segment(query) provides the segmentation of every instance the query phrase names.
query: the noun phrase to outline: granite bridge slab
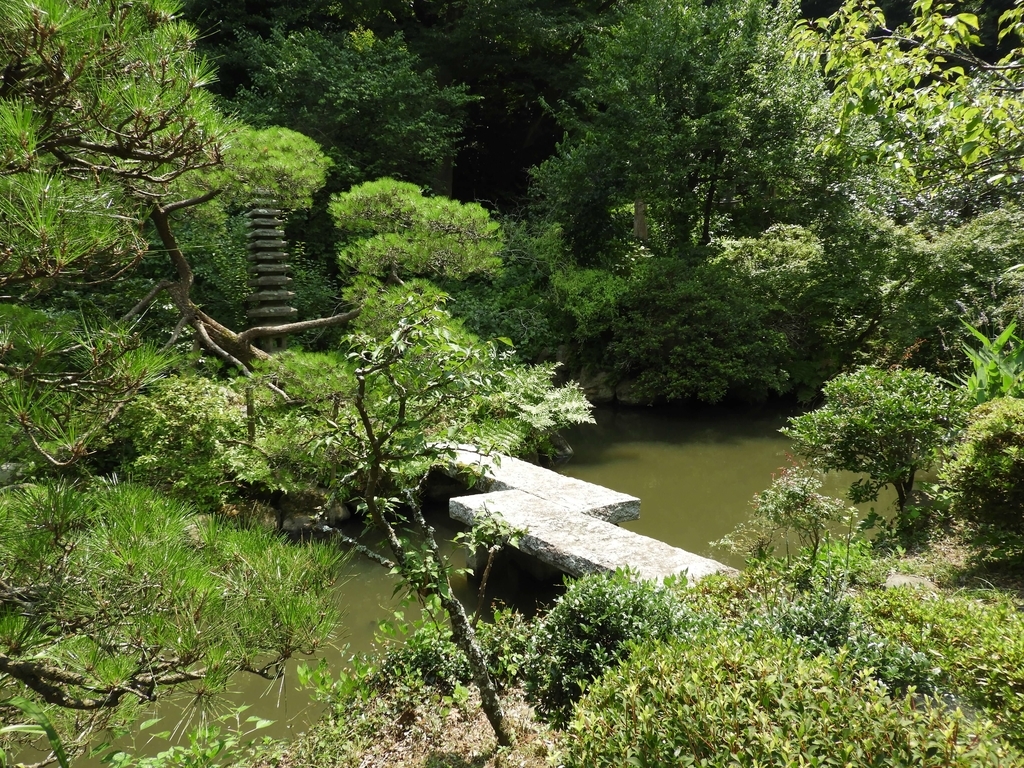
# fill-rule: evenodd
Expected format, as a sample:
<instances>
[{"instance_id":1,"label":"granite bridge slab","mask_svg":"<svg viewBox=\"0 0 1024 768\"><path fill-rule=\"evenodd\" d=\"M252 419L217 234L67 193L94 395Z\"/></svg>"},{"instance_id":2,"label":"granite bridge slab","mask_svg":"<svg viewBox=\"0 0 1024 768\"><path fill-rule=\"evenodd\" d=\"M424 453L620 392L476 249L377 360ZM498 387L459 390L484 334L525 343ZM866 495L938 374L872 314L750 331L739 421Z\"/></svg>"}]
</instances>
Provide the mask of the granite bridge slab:
<instances>
[{"instance_id":1,"label":"granite bridge slab","mask_svg":"<svg viewBox=\"0 0 1024 768\"><path fill-rule=\"evenodd\" d=\"M591 573L609 572L629 566L644 579L659 580L685 573L690 583L713 573L735 571L725 565L620 527L616 523L639 519L640 499L509 457L489 457L467 448L457 451L456 465L478 474L476 487L485 492L452 498L449 503L449 514L454 519L471 526L485 515L501 515L512 527L528 530L516 545L520 551L562 572L576 577Z\"/></svg>"}]
</instances>

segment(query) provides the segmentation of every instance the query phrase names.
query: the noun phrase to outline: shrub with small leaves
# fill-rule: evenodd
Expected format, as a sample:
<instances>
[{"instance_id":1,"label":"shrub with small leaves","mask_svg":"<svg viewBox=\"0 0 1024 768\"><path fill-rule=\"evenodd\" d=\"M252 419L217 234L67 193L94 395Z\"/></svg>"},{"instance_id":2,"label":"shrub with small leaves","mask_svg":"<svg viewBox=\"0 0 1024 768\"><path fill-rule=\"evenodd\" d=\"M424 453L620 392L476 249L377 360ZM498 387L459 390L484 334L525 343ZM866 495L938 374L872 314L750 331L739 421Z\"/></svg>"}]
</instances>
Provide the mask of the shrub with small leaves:
<instances>
[{"instance_id":1,"label":"shrub with small leaves","mask_svg":"<svg viewBox=\"0 0 1024 768\"><path fill-rule=\"evenodd\" d=\"M123 453L122 471L137 480L149 483L194 504L202 511L216 511L236 492L238 481L274 485L265 456L247 444L246 413L244 398L228 387L208 379L186 375L162 380L131 402L116 425L115 438Z\"/></svg>"},{"instance_id":2,"label":"shrub with small leaves","mask_svg":"<svg viewBox=\"0 0 1024 768\"><path fill-rule=\"evenodd\" d=\"M754 510L749 520L741 524L732 532L715 544L731 551L762 557L772 554L781 540L785 541L788 555L791 534L796 534L800 546L808 549L811 562L816 559L820 548L829 541L829 527L843 521L851 524L857 511L839 499L820 493L823 484L821 473L799 465L783 468L768 489L755 495L752 504Z\"/></svg>"},{"instance_id":3,"label":"shrub with small leaves","mask_svg":"<svg viewBox=\"0 0 1024 768\"><path fill-rule=\"evenodd\" d=\"M530 642L534 629L534 625L516 610L499 608L495 610L492 622L481 623L477 628L477 635L484 652L490 673L497 686L504 688L509 687L518 680L529 653Z\"/></svg>"},{"instance_id":4,"label":"shrub with small leaves","mask_svg":"<svg viewBox=\"0 0 1024 768\"><path fill-rule=\"evenodd\" d=\"M842 582L827 582L787 603L774 616L773 626L783 638L792 638L797 647L809 656L833 656L841 652L848 654L851 665L869 674L892 690L902 692L912 687L921 692L931 692L935 687L937 675L933 665L925 655L896 640L888 638L871 631L854 611L854 605L843 592Z\"/></svg>"},{"instance_id":5,"label":"shrub with small leaves","mask_svg":"<svg viewBox=\"0 0 1024 768\"><path fill-rule=\"evenodd\" d=\"M397 623L383 625L385 632L394 636L396 640L404 634L404 642L397 643L387 649L381 658L378 668L368 676L367 684L383 691L420 682L436 688L444 694L449 695L459 686L469 681L471 673L468 661L453 641L451 629L445 622L432 614L440 608L435 601L431 601L423 620L406 623L401 612L396 613Z\"/></svg>"},{"instance_id":6,"label":"shrub with small leaves","mask_svg":"<svg viewBox=\"0 0 1024 768\"><path fill-rule=\"evenodd\" d=\"M766 633L750 638L724 633L695 643L685 639L637 649L626 663L605 673L578 703L561 758L565 768L593 768L629 765L641 768L673 765L728 766L809 766L949 768L1020 765L1022 756L1001 738L999 730L983 717L968 723L963 715L932 701L891 697L886 688L861 671L845 651L833 657L806 657L783 640Z\"/></svg>"},{"instance_id":7,"label":"shrub with small leaves","mask_svg":"<svg viewBox=\"0 0 1024 768\"><path fill-rule=\"evenodd\" d=\"M915 590L892 589L865 592L856 598L858 609L875 634L903 644L927 656L941 671L944 683L949 690L979 708L1003 727L1017 746L1024 749L1024 616L1015 601L991 591L945 595L925 595Z\"/></svg>"},{"instance_id":8,"label":"shrub with small leaves","mask_svg":"<svg viewBox=\"0 0 1024 768\"><path fill-rule=\"evenodd\" d=\"M629 643L650 640L664 640L693 629L702 623L698 617L683 606L669 588L636 579L627 572L618 571L612 574L588 576L573 582L555 606L538 624L524 673L527 695L541 715L557 725L564 724L585 686L608 668L629 656Z\"/></svg>"},{"instance_id":9,"label":"shrub with small leaves","mask_svg":"<svg viewBox=\"0 0 1024 768\"><path fill-rule=\"evenodd\" d=\"M942 475L951 493L951 512L969 519L1013 530L1024 530L1024 400L1013 398L1001 398L979 406L971 412L967 428L955 450L954 458L945 465Z\"/></svg>"}]
</instances>

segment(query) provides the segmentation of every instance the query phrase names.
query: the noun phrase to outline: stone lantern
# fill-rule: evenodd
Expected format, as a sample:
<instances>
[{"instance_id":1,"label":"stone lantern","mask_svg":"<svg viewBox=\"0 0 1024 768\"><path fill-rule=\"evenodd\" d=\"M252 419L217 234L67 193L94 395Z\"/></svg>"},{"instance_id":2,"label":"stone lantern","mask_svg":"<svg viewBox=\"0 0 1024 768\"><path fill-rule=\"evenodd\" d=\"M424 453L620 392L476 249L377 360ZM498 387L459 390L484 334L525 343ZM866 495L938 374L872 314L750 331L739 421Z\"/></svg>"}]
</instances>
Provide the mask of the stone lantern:
<instances>
[{"instance_id":1,"label":"stone lantern","mask_svg":"<svg viewBox=\"0 0 1024 768\"><path fill-rule=\"evenodd\" d=\"M260 200L246 215L249 220L249 286L256 290L246 298L254 306L246 312L251 327L282 325L294 321L299 311L288 304L296 294L286 288L293 282L287 273L290 267L286 262L287 255L283 229L283 212L273 207L273 200ZM287 334L262 336L257 342L260 348L271 354L287 348Z\"/></svg>"}]
</instances>

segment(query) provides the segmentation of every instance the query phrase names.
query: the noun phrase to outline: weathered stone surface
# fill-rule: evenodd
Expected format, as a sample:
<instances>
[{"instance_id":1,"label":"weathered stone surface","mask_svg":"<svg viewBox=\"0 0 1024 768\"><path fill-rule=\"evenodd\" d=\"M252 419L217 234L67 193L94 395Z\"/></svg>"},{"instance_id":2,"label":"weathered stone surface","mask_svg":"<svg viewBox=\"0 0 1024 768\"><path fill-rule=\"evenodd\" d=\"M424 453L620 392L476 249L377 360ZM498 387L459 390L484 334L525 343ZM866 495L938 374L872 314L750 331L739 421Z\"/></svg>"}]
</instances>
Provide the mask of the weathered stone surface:
<instances>
[{"instance_id":1,"label":"weathered stone surface","mask_svg":"<svg viewBox=\"0 0 1024 768\"><path fill-rule=\"evenodd\" d=\"M938 591L936 585L930 580L924 577L912 575L896 573L892 573L887 578L883 586L888 589L900 587L906 587L934 592Z\"/></svg>"},{"instance_id":2,"label":"weathered stone surface","mask_svg":"<svg viewBox=\"0 0 1024 768\"><path fill-rule=\"evenodd\" d=\"M588 400L592 403L597 404L612 403L615 399L615 390L610 381L610 376L607 372L584 369L579 376L579 384Z\"/></svg>"},{"instance_id":3,"label":"weathered stone surface","mask_svg":"<svg viewBox=\"0 0 1024 768\"><path fill-rule=\"evenodd\" d=\"M22 471L22 465L15 463L5 463L0 465L0 486L11 484L19 477Z\"/></svg>"},{"instance_id":4,"label":"weathered stone surface","mask_svg":"<svg viewBox=\"0 0 1024 768\"><path fill-rule=\"evenodd\" d=\"M580 512L567 509L551 501L520 490L506 490L471 496L450 499L449 509L450 517L472 526L479 515L500 514L513 527L526 529L529 533L519 541L518 549L573 576L612 571L621 567L632 567L642 578L659 580L672 575L685 573L691 582L713 573L733 571L717 561L701 557Z\"/></svg>"},{"instance_id":5,"label":"weathered stone surface","mask_svg":"<svg viewBox=\"0 0 1024 768\"><path fill-rule=\"evenodd\" d=\"M649 405L649 399L637 395L637 387L635 381L627 379L618 383L615 389L615 396L617 401L623 405L634 406Z\"/></svg>"},{"instance_id":6,"label":"weathered stone surface","mask_svg":"<svg viewBox=\"0 0 1024 768\"><path fill-rule=\"evenodd\" d=\"M523 490L536 497L550 501L563 509L575 511L613 523L639 519L640 509L640 499L590 483L561 475L555 472L515 458L503 456L498 460L467 449L457 451L456 464L484 474L476 486L486 491Z\"/></svg>"}]
</instances>

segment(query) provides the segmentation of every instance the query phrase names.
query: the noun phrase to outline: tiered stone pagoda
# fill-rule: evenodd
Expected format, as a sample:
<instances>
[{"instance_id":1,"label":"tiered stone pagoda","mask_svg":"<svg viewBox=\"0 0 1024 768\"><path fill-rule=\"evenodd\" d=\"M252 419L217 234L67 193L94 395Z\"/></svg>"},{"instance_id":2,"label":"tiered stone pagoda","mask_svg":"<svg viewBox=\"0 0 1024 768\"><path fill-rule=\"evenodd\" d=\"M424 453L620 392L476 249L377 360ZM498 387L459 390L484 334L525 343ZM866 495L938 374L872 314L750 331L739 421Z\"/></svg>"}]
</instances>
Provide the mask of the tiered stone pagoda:
<instances>
[{"instance_id":1,"label":"tiered stone pagoda","mask_svg":"<svg viewBox=\"0 0 1024 768\"><path fill-rule=\"evenodd\" d=\"M246 300L256 305L247 311L250 327L282 325L294 321L299 311L288 304L296 294L286 288L293 282L287 273L291 266L286 263L287 255L283 229L283 212L273 207L273 200L256 201L257 206L246 214L249 219L249 275L248 285L256 290ZM271 354L285 349L287 345L287 334L262 337L257 344L265 351Z\"/></svg>"}]
</instances>

